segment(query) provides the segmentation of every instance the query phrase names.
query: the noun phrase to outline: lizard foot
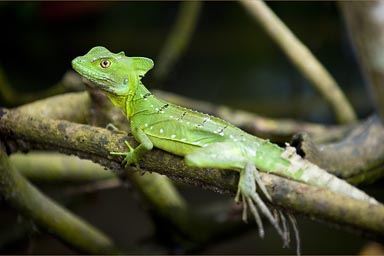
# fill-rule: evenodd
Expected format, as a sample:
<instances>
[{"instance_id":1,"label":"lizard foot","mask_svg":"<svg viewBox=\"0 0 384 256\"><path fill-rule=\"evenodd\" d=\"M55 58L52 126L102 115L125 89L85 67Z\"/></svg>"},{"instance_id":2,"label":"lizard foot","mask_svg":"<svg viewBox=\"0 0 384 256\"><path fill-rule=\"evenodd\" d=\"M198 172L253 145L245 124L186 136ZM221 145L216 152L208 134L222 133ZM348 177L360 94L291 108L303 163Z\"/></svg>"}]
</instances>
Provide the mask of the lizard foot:
<instances>
[{"instance_id":1,"label":"lizard foot","mask_svg":"<svg viewBox=\"0 0 384 256\"><path fill-rule=\"evenodd\" d=\"M111 123L109 123L106 125L106 129L112 132L118 132L119 130L116 126Z\"/></svg>"},{"instance_id":2,"label":"lizard foot","mask_svg":"<svg viewBox=\"0 0 384 256\"><path fill-rule=\"evenodd\" d=\"M287 248L288 246L289 248L290 240L290 230L288 224L287 226L287 221L286 217L287 217L291 224L292 228L293 229L296 242L296 255L298 256L301 254L300 251L300 240L299 231L295 217L291 214L287 212L283 212L282 210L275 209L274 213L276 218L280 221L283 227L283 232L284 236L283 238L284 242L283 247Z\"/></svg>"},{"instance_id":3,"label":"lizard foot","mask_svg":"<svg viewBox=\"0 0 384 256\"><path fill-rule=\"evenodd\" d=\"M284 239L284 234L282 230L278 224L278 221L273 215L267 206L263 201L256 191L256 184L262 184L256 173L257 172L256 168L253 163L248 162L245 167L240 173L240 177L239 181L237 194L235 200L236 202L240 201L240 196L243 204L243 221L247 222L247 208L249 208L251 212L254 217L259 229L259 233L260 237L264 238L264 230L260 215L259 216L258 209L259 209L263 215L267 218L277 231L280 236ZM265 188L261 188L261 189L268 199L271 199Z\"/></svg>"},{"instance_id":4,"label":"lizard foot","mask_svg":"<svg viewBox=\"0 0 384 256\"><path fill-rule=\"evenodd\" d=\"M128 141L125 141L126 146L128 147L130 151L128 152L110 152L110 154L115 155L121 155L125 156L124 161L123 159L122 164L126 167L131 166L129 165L135 164L136 167L139 168L138 160L139 160L136 154L135 153L134 148L130 145Z\"/></svg>"}]
</instances>

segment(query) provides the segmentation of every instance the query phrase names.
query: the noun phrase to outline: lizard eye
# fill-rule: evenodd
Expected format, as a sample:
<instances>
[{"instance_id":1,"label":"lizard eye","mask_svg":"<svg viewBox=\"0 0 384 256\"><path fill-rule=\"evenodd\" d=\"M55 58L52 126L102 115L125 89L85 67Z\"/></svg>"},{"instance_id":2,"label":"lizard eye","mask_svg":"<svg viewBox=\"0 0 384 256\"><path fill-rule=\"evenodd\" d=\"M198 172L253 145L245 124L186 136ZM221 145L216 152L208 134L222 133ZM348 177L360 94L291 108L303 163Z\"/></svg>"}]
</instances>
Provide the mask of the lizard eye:
<instances>
[{"instance_id":1,"label":"lizard eye","mask_svg":"<svg viewBox=\"0 0 384 256\"><path fill-rule=\"evenodd\" d=\"M103 68L108 68L111 64L111 62L107 59L102 59L100 63L100 66Z\"/></svg>"}]
</instances>

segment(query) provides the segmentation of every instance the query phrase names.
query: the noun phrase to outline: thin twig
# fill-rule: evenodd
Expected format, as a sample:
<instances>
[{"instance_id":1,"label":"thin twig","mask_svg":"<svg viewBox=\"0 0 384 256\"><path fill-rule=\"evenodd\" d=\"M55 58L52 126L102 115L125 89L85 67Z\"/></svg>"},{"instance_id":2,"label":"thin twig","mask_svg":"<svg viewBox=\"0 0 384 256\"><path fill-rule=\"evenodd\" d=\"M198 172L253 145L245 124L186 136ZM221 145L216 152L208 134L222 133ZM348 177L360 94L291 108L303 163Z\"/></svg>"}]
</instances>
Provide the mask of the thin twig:
<instances>
[{"instance_id":1,"label":"thin twig","mask_svg":"<svg viewBox=\"0 0 384 256\"><path fill-rule=\"evenodd\" d=\"M161 82L166 78L176 62L181 56L186 49L190 40L195 29L201 8L203 1L189 1L181 2L180 5L177 19L172 30L167 39L157 59L157 63L154 72L154 76L159 84L161 85Z\"/></svg>"},{"instance_id":2,"label":"thin twig","mask_svg":"<svg viewBox=\"0 0 384 256\"><path fill-rule=\"evenodd\" d=\"M239 0L244 6L261 25L269 35L278 45L302 73L318 90L333 109L336 115L337 119L340 123L350 123L356 121L356 115L352 107L334 79L319 61L315 57L310 51L273 12L262 0Z\"/></svg>"}]
</instances>

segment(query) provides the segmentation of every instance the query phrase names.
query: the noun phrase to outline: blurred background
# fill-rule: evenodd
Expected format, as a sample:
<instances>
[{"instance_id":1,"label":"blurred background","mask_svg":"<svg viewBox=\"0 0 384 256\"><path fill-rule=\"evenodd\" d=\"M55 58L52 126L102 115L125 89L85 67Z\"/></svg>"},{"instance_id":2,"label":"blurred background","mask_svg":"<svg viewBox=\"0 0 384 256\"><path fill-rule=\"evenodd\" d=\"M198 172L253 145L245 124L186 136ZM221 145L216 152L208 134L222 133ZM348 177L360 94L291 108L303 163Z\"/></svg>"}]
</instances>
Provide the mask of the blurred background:
<instances>
[{"instance_id":1,"label":"blurred background","mask_svg":"<svg viewBox=\"0 0 384 256\"><path fill-rule=\"evenodd\" d=\"M157 59L176 20L180 6L180 2L0 2L0 15L3 21L0 45L0 66L3 76L14 89L23 92L34 92L47 89L61 80L65 72L71 69L71 60L98 45L104 46L113 52L125 51L126 55L149 57L155 61L155 68L145 76L144 83L150 90L158 88L188 97L251 111L258 114L274 118L287 117L300 120L331 124L335 122L331 109L318 93L297 70L248 13L238 2L206 2L202 5L195 29L185 50L166 76L160 80L155 77ZM274 11L314 54L336 79L357 112L359 118L365 118L373 112L373 105L358 66L341 13L335 2L267 2ZM120 247L128 249L149 239L154 231L150 218L133 196L121 187L69 198L62 196L68 184L54 185L41 184L41 189L108 234ZM34 225L20 216L3 201L0 201L0 254L71 254L76 253L44 232L38 232ZM297 215L301 237L303 254L358 254L369 241L359 236ZM295 254L294 244L290 249L282 249L281 241L274 230L268 226L265 239L261 241L255 228L229 239L213 243L197 252L203 254ZM231 197L179 184L182 193L194 207L206 207L210 202L224 200L231 201ZM7 107L15 106L10 102L2 101L0 105ZM28 226L28 232L20 231L20 226ZM368 192L375 195L374 187Z\"/></svg>"}]
</instances>

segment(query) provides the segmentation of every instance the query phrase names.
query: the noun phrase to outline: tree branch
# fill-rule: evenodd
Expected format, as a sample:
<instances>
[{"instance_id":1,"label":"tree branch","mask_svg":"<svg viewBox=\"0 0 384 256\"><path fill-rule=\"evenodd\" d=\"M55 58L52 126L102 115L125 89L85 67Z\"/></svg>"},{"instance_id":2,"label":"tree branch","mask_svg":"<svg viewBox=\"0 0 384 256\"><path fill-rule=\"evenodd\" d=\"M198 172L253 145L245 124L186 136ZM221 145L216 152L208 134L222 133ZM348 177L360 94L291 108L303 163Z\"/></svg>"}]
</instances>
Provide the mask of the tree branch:
<instances>
[{"instance_id":1,"label":"tree branch","mask_svg":"<svg viewBox=\"0 0 384 256\"><path fill-rule=\"evenodd\" d=\"M201 1L183 1L178 5L180 5L177 19L172 30L159 54L154 72L154 76L157 83L161 84L166 78L176 62L184 52L192 36L194 30L197 23L200 12L203 2Z\"/></svg>"},{"instance_id":2,"label":"tree branch","mask_svg":"<svg viewBox=\"0 0 384 256\"><path fill-rule=\"evenodd\" d=\"M31 117L17 111L11 111L3 109L0 121L0 135L6 139L8 152L13 152L17 150L42 149L55 149L65 153L77 155L84 158L90 159L120 173L124 172L120 162L123 158L110 155L109 151L126 151L124 140L128 140L133 145L137 145L133 138L124 134L115 134L105 129L72 123L65 121L51 120ZM272 175L262 173L262 179L273 199L275 205L314 217L332 221L348 227L357 229L368 234L382 238L384 234L384 205L374 205L334 193L327 190L310 186ZM202 169L187 167L182 158L154 148L139 163L143 170L163 174L173 179L197 186L208 188L214 191L234 194L237 190L238 172L205 168ZM127 171L136 169L130 166Z\"/></svg>"},{"instance_id":3,"label":"tree branch","mask_svg":"<svg viewBox=\"0 0 384 256\"><path fill-rule=\"evenodd\" d=\"M60 206L43 194L32 185L10 165L2 144L0 146L0 183L1 181L0 191L6 200L21 213L32 220L41 227L64 242L68 244L73 248L85 253L96 254L115 254L119 252L110 239L98 230L81 219Z\"/></svg>"},{"instance_id":4,"label":"tree branch","mask_svg":"<svg viewBox=\"0 0 384 256\"><path fill-rule=\"evenodd\" d=\"M29 180L33 182L55 183L81 183L111 179L116 179L116 177L113 173L105 171L101 166L90 161L77 158L79 157L65 155L51 152L30 152L27 154L12 154L9 159L9 160L20 173Z\"/></svg>"},{"instance_id":5,"label":"tree branch","mask_svg":"<svg viewBox=\"0 0 384 256\"><path fill-rule=\"evenodd\" d=\"M376 104L376 109L384 124L384 88L383 84L384 80L384 56L383 52L384 44L384 25L383 14L384 3L381 1L347 1L338 2L344 16L349 33L356 50L357 56L359 58L361 66L365 76L369 82L371 94Z\"/></svg>"},{"instance_id":6,"label":"tree branch","mask_svg":"<svg viewBox=\"0 0 384 256\"><path fill-rule=\"evenodd\" d=\"M239 0L240 2L260 24L271 38L273 39L302 74L314 85L324 98L331 106L336 114L337 120L341 123L350 123L356 121L356 115L352 107L334 79L329 73L310 51L273 12L263 1Z\"/></svg>"},{"instance_id":7,"label":"tree branch","mask_svg":"<svg viewBox=\"0 0 384 256\"><path fill-rule=\"evenodd\" d=\"M339 177L349 180L351 179L356 183L367 183L372 182L384 175L384 127L377 116L373 116L363 123L357 126L343 139L335 143L317 145L305 134L299 134L292 140L292 145L297 148L299 153L307 159Z\"/></svg>"}]
</instances>

